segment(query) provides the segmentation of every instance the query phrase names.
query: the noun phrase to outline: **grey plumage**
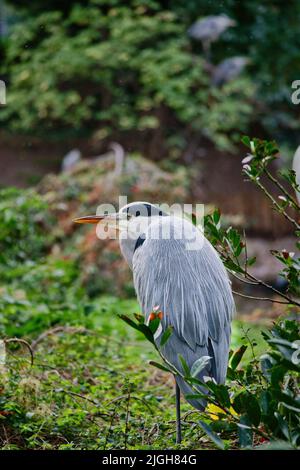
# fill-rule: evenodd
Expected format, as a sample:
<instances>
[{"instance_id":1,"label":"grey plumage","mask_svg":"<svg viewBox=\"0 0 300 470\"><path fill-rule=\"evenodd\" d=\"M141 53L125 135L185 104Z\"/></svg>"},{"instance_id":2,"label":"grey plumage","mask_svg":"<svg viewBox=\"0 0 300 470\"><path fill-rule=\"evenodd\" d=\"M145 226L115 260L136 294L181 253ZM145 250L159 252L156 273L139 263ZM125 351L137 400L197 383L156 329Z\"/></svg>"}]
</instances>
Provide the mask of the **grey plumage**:
<instances>
[{"instance_id":1,"label":"grey plumage","mask_svg":"<svg viewBox=\"0 0 300 470\"><path fill-rule=\"evenodd\" d=\"M173 325L174 331L162 351L165 356L177 369L182 370L178 354L182 355L190 367L198 359L203 356L211 356L212 358L208 366L200 373L199 377L202 381L205 376L213 378L220 384L225 381L227 367L230 337L230 324L234 309L234 302L232 296L228 277L224 267L213 247L193 225L187 220L174 217L161 217L153 221L146 232L146 239L143 245L134 253L132 262L135 288L143 311L147 317L157 304L164 314L162 321L163 330L169 325ZM162 229L166 224L170 224L171 239L153 239L147 236L153 229L157 231L157 225ZM182 379L177 378L178 385L185 395L193 392ZM200 400L188 400L196 408L203 409L204 403ZM187 239L189 244L193 241L197 248L192 250L186 249ZM179 237L184 227L184 238ZM161 344L157 337L157 346Z\"/></svg>"},{"instance_id":2,"label":"grey plumage","mask_svg":"<svg viewBox=\"0 0 300 470\"><path fill-rule=\"evenodd\" d=\"M203 42L207 41L211 43L217 40L222 33L231 26L235 26L236 22L223 13L219 15L213 15L205 17L196 21L188 30L188 35L194 39L199 40Z\"/></svg>"},{"instance_id":3,"label":"grey plumage","mask_svg":"<svg viewBox=\"0 0 300 470\"><path fill-rule=\"evenodd\" d=\"M233 57L226 59L216 66L213 71L212 76L212 84L216 86L221 86L237 77L242 72L245 67L249 62L249 59L245 57L241 57L237 56L238 57Z\"/></svg>"},{"instance_id":4,"label":"grey plumage","mask_svg":"<svg viewBox=\"0 0 300 470\"><path fill-rule=\"evenodd\" d=\"M64 157L62 163L62 171L65 172L71 170L81 159L81 153L79 149L73 149L67 153Z\"/></svg>"},{"instance_id":5,"label":"grey plumage","mask_svg":"<svg viewBox=\"0 0 300 470\"><path fill-rule=\"evenodd\" d=\"M203 369L197 376L203 382L208 379L223 383L226 377L231 328L231 321L234 311L234 303L227 273L216 251L198 228L185 218L172 215L162 208L145 202L135 202L125 206L116 214L81 217L75 220L79 223L97 223L116 224L120 234L120 249L133 272L134 284L139 301L147 323L150 314L158 305L163 314L160 326L154 337L157 345L166 359L179 371L183 372L179 356L181 354L191 369L195 361L205 356L210 358ZM192 389L176 374L177 443L181 440L180 419L180 406L178 385L184 395L193 393ZM164 331L170 324L173 328L173 332L166 344L161 348L160 338ZM187 399L195 407L202 410L205 406L205 399Z\"/></svg>"}]
</instances>

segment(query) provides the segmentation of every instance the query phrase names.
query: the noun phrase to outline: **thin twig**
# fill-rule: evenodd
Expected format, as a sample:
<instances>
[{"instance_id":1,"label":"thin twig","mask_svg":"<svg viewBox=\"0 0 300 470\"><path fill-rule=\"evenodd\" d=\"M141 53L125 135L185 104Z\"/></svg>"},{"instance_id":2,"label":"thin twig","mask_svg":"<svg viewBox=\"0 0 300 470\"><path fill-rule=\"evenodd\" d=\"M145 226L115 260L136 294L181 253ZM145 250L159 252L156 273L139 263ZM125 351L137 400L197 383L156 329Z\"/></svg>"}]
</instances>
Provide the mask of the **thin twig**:
<instances>
[{"instance_id":1,"label":"thin twig","mask_svg":"<svg viewBox=\"0 0 300 470\"><path fill-rule=\"evenodd\" d=\"M231 275L237 279L237 280L246 284L251 285L257 286L260 283L252 281L251 281L245 278L241 278L235 273L231 271L230 270Z\"/></svg>"},{"instance_id":2,"label":"thin twig","mask_svg":"<svg viewBox=\"0 0 300 470\"><path fill-rule=\"evenodd\" d=\"M52 328L44 332L35 340L31 343L32 350L35 350L38 343L39 343L47 337L61 332L72 333L87 333L94 334L94 332L92 332L83 327L76 327L62 326L58 326L53 328Z\"/></svg>"},{"instance_id":3,"label":"thin twig","mask_svg":"<svg viewBox=\"0 0 300 470\"><path fill-rule=\"evenodd\" d=\"M124 447L126 451L127 449L128 440L129 422L129 417L130 411L129 413L130 407L130 399L131 397L130 392L131 392L130 388L130 384L128 384L128 391L126 405L126 409L125 426L124 443Z\"/></svg>"},{"instance_id":4,"label":"thin twig","mask_svg":"<svg viewBox=\"0 0 300 470\"><path fill-rule=\"evenodd\" d=\"M292 204L293 207L298 211L299 211L300 207L298 203L297 202L284 187L269 171L266 167L264 170L264 172L271 181L282 191L287 198Z\"/></svg>"},{"instance_id":5,"label":"thin twig","mask_svg":"<svg viewBox=\"0 0 300 470\"><path fill-rule=\"evenodd\" d=\"M282 214L288 221L294 225L297 230L300 230L300 225L291 217L289 215L277 202L271 194L262 184L259 180L255 180L255 182L257 185L271 201L272 203L276 208L278 212Z\"/></svg>"},{"instance_id":6,"label":"thin twig","mask_svg":"<svg viewBox=\"0 0 300 470\"><path fill-rule=\"evenodd\" d=\"M248 272L247 271L246 275L249 276L251 280L257 281L258 284L263 286L267 288L288 301L289 304L292 304L300 307L300 303L286 295L264 281L261 280L252 275Z\"/></svg>"},{"instance_id":7,"label":"thin twig","mask_svg":"<svg viewBox=\"0 0 300 470\"><path fill-rule=\"evenodd\" d=\"M5 339L4 342L5 344L10 343L17 342L15 343L20 343L26 346L30 353L31 361L31 366L33 366L34 360L34 356L32 348L28 342L26 340L18 338L7 338L9 339Z\"/></svg>"},{"instance_id":8,"label":"thin twig","mask_svg":"<svg viewBox=\"0 0 300 470\"><path fill-rule=\"evenodd\" d=\"M264 301L269 301L275 303L283 304L286 305L290 304L290 302L284 301L282 301L266 297L257 297L248 295L232 290L232 291L234 294L244 298L255 300Z\"/></svg>"},{"instance_id":9,"label":"thin twig","mask_svg":"<svg viewBox=\"0 0 300 470\"><path fill-rule=\"evenodd\" d=\"M106 449L108 443L108 439L111 432L114 420L116 415L117 405L118 404L116 404L112 413L109 427L106 434L105 439L103 450L107 450Z\"/></svg>"},{"instance_id":10,"label":"thin twig","mask_svg":"<svg viewBox=\"0 0 300 470\"><path fill-rule=\"evenodd\" d=\"M244 271L247 271L248 263L248 252L247 245L246 234L245 229L243 229L243 233L245 248L245 258L244 267Z\"/></svg>"},{"instance_id":11,"label":"thin twig","mask_svg":"<svg viewBox=\"0 0 300 470\"><path fill-rule=\"evenodd\" d=\"M153 411L150 405L142 398L135 395L131 395L131 398L141 402L142 403L148 408L151 413L153 413ZM111 400L107 402L105 402L107 406L108 405L109 405L116 402L124 400L127 398L127 393L126 395L122 395Z\"/></svg>"},{"instance_id":12,"label":"thin twig","mask_svg":"<svg viewBox=\"0 0 300 470\"><path fill-rule=\"evenodd\" d=\"M85 400L90 402L97 406L99 406L99 403L95 401L94 400L87 397L78 393L66 390L60 390L60 392L73 396L78 397Z\"/></svg>"}]
</instances>

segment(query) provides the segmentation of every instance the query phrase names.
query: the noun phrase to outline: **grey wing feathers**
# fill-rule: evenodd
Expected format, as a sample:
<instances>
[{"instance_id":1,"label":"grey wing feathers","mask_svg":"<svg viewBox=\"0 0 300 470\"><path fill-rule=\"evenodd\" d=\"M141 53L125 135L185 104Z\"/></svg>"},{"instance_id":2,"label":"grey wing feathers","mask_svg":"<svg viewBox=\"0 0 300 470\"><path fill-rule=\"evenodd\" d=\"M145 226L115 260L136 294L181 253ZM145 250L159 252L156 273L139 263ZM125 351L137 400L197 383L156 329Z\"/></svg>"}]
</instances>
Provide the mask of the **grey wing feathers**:
<instances>
[{"instance_id":1,"label":"grey wing feathers","mask_svg":"<svg viewBox=\"0 0 300 470\"><path fill-rule=\"evenodd\" d=\"M224 382L226 374L230 335L230 324L234 309L234 305L229 280L225 269L213 247L191 223L174 218L164 217L152 224L162 225L171 222L170 239L153 239L146 235L146 240L133 256L133 272L135 289L146 319L157 304L163 312L162 326L164 330L169 324L174 327L174 332L164 348L164 352L169 360L180 367L177 360L178 353L182 354L190 366L197 359L203 355L213 355L213 359L204 374L213 376L218 382ZM177 237L177 233L182 222L187 230L186 235L191 241L191 232L194 237L192 250L186 249L186 239Z\"/></svg>"}]
</instances>

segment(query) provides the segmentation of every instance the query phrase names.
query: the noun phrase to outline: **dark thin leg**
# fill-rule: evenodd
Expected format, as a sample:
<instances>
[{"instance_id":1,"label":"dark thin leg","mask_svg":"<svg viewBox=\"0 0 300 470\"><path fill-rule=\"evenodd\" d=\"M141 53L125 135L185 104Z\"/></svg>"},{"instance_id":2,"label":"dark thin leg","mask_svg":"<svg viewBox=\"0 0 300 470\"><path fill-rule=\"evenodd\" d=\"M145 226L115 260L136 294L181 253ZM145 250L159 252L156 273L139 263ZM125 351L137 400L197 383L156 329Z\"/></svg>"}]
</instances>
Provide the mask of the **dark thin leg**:
<instances>
[{"instance_id":1,"label":"dark thin leg","mask_svg":"<svg viewBox=\"0 0 300 470\"><path fill-rule=\"evenodd\" d=\"M180 389L175 379L175 386L176 406L176 443L181 443L181 426L180 407Z\"/></svg>"}]
</instances>

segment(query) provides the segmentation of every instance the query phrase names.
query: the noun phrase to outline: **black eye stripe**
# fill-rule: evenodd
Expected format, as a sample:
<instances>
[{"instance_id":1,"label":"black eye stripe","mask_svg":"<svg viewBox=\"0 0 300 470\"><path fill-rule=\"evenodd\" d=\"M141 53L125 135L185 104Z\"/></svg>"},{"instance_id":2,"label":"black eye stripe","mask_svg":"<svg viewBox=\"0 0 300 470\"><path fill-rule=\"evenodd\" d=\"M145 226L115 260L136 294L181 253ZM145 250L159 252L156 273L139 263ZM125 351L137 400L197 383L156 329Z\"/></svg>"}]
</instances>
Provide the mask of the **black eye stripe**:
<instances>
[{"instance_id":1,"label":"black eye stripe","mask_svg":"<svg viewBox=\"0 0 300 470\"><path fill-rule=\"evenodd\" d=\"M147 212L148 217L151 216L151 208L152 210L151 205L147 204L144 204L145 208L146 206Z\"/></svg>"},{"instance_id":2,"label":"black eye stripe","mask_svg":"<svg viewBox=\"0 0 300 470\"><path fill-rule=\"evenodd\" d=\"M163 216L163 212L162 211L156 212L156 208L152 206L149 204L143 204L147 211L147 215L149 218L151 215L156 215ZM137 210L136 213L133 209L131 205L130 207L127 207L126 210L127 214L131 214L135 216L136 217L141 216L141 211ZM146 214L143 213L146 211L142 211L142 215L146 215ZM152 213L153 211L153 214Z\"/></svg>"},{"instance_id":3,"label":"black eye stripe","mask_svg":"<svg viewBox=\"0 0 300 470\"><path fill-rule=\"evenodd\" d=\"M154 207L148 204L144 204L144 205L147 209L147 215L150 216L151 216L151 212L156 208L152 208ZM161 211L159 211L158 215L161 216L163 216L163 212Z\"/></svg>"},{"instance_id":4,"label":"black eye stripe","mask_svg":"<svg viewBox=\"0 0 300 470\"><path fill-rule=\"evenodd\" d=\"M141 246L142 246L145 241L146 237L145 239L145 234L141 234L136 241L135 248L134 247L134 252Z\"/></svg>"}]
</instances>

